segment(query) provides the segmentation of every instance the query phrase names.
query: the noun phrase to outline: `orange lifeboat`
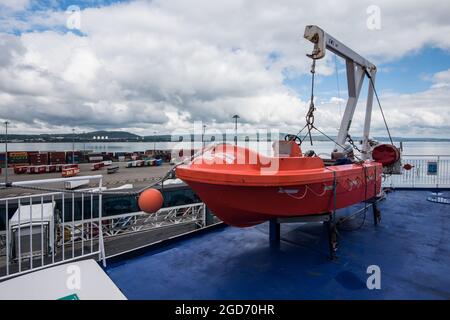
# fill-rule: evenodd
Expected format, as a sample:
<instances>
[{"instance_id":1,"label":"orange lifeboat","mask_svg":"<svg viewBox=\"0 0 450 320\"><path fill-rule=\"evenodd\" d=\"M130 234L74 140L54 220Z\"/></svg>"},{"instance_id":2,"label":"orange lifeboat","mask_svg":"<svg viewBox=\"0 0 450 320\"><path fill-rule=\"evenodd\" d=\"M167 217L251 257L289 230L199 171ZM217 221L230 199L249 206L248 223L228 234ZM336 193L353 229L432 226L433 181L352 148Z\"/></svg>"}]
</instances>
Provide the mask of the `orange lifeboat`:
<instances>
[{"instance_id":1,"label":"orange lifeboat","mask_svg":"<svg viewBox=\"0 0 450 320\"><path fill-rule=\"evenodd\" d=\"M292 141L279 141L280 150L288 150L273 157L265 156L245 148L228 144L222 144L206 151L187 165L181 165L176 168L176 176L188 184L221 220L230 225L240 227L246 227L262 223L273 218L283 218L327 213L337 209L346 207L372 198L380 192L382 168L380 163L369 160L359 163L326 166L321 158L303 156L299 146Z\"/></svg>"}]
</instances>

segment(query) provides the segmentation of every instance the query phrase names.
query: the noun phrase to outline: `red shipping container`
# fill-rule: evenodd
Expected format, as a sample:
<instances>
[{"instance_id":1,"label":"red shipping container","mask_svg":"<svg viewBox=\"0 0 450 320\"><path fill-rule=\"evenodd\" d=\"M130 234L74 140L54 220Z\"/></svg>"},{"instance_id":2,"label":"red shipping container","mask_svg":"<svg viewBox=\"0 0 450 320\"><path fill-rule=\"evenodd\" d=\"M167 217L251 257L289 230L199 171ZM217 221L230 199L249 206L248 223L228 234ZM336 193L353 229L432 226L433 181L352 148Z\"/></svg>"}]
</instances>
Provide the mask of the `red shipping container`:
<instances>
[{"instance_id":1,"label":"red shipping container","mask_svg":"<svg viewBox=\"0 0 450 320\"><path fill-rule=\"evenodd\" d=\"M51 165L60 164L64 164L66 163L65 159L54 159L49 162Z\"/></svg>"},{"instance_id":2,"label":"red shipping container","mask_svg":"<svg viewBox=\"0 0 450 320\"><path fill-rule=\"evenodd\" d=\"M46 171L46 166L37 166L37 173L45 173Z\"/></svg>"},{"instance_id":3,"label":"red shipping container","mask_svg":"<svg viewBox=\"0 0 450 320\"><path fill-rule=\"evenodd\" d=\"M80 171L81 170L77 167L71 167L69 168L63 168L62 173L62 177L72 177L77 175Z\"/></svg>"},{"instance_id":4,"label":"red shipping container","mask_svg":"<svg viewBox=\"0 0 450 320\"><path fill-rule=\"evenodd\" d=\"M66 154L66 152L64 151L53 151L49 152L50 154L51 155L56 156L54 155L59 156L65 156Z\"/></svg>"},{"instance_id":5,"label":"red shipping container","mask_svg":"<svg viewBox=\"0 0 450 320\"><path fill-rule=\"evenodd\" d=\"M100 163L93 163L91 166L91 170L94 171L99 170L104 167L104 163L102 162L98 162Z\"/></svg>"},{"instance_id":6,"label":"red shipping container","mask_svg":"<svg viewBox=\"0 0 450 320\"><path fill-rule=\"evenodd\" d=\"M31 165L47 165L48 163L48 154L46 153L42 153L40 154L33 154L29 155L29 161Z\"/></svg>"},{"instance_id":7,"label":"red shipping container","mask_svg":"<svg viewBox=\"0 0 450 320\"><path fill-rule=\"evenodd\" d=\"M49 155L50 162L55 163L64 163L66 158L66 153L64 152L50 152Z\"/></svg>"},{"instance_id":8,"label":"red shipping container","mask_svg":"<svg viewBox=\"0 0 450 320\"><path fill-rule=\"evenodd\" d=\"M27 167L25 166L15 166L14 169L14 173L17 174L23 174L27 172Z\"/></svg>"},{"instance_id":9,"label":"red shipping container","mask_svg":"<svg viewBox=\"0 0 450 320\"><path fill-rule=\"evenodd\" d=\"M41 173L45 173L46 171L46 166L42 165L38 166L30 166L28 167L29 173L39 174Z\"/></svg>"},{"instance_id":10,"label":"red shipping container","mask_svg":"<svg viewBox=\"0 0 450 320\"><path fill-rule=\"evenodd\" d=\"M67 164L62 166L62 170L66 169L75 168L79 168L78 164Z\"/></svg>"}]
</instances>

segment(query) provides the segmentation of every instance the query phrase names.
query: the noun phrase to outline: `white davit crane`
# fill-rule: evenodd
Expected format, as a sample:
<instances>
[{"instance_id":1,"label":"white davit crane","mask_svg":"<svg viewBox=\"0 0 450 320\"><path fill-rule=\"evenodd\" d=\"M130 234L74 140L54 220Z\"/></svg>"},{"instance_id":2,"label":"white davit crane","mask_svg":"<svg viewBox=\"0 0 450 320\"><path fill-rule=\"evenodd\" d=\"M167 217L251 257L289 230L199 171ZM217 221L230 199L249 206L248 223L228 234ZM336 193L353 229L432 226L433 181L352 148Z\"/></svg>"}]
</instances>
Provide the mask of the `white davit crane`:
<instances>
[{"instance_id":1,"label":"white davit crane","mask_svg":"<svg viewBox=\"0 0 450 320\"><path fill-rule=\"evenodd\" d=\"M370 150L369 139L372 109L374 92L375 78L377 70L376 66L334 38L319 27L314 25L305 26L304 38L310 41L314 44L314 48L312 54L308 55L313 60L324 58L327 49L346 60L346 69L348 89L348 98L344 114L340 126L336 142L342 146L346 141L363 83L366 75L372 79L373 86L369 83L363 136L362 155L363 159L370 159Z\"/></svg>"}]
</instances>

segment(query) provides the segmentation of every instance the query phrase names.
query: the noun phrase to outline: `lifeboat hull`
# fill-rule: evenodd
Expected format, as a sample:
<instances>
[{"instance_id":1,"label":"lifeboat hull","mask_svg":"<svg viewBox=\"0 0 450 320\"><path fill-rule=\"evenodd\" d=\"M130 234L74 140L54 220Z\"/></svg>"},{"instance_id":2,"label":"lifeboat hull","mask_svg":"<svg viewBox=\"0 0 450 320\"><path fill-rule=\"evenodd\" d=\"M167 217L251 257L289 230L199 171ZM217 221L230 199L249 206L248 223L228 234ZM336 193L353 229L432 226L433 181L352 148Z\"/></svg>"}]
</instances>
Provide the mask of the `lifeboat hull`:
<instances>
[{"instance_id":1,"label":"lifeboat hull","mask_svg":"<svg viewBox=\"0 0 450 320\"><path fill-rule=\"evenodd\" d=\"M255 156L248 149L228 146L226 152L220 151L204 156L210 160L219 154L219 158L226 159L225 163L210 162L205 164L205 159L197 159L188 165L179 166L176 170L177 176L188 184L199 196L218 218L230 225L240 227L246 227L262 223L273 218L297 217L307 215L322 214L367 200L374 197L380 192L382 167L378 162L369 161L359 164L353 164L325 167L320 158L311 158L297 157L264 159L262 155L257 155L257 164L238 164L236 160L240 155ZM278 161L276 172L270 173L260 171L263 164L269 160Z\"/></svg>"}]
</instances>

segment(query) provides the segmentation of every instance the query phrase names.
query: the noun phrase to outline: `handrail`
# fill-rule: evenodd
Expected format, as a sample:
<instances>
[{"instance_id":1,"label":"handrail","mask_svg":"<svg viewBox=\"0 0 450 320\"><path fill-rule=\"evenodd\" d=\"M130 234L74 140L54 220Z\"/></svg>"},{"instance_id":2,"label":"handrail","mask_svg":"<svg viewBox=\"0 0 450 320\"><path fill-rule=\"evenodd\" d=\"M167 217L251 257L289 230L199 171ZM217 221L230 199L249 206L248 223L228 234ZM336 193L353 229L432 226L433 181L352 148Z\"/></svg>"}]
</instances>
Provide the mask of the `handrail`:
<instances>
[{"instance_id":1,"label":"handrail","mask_svg":"<svg viewBox=\"0 0 450 320\"><path fill-rule=\"evenodd\" d=\"M154 214L158 214L158 215L173 211L195 207L199 207L204 206L204 203L200 202L196 203L184 205L169 207L162 208L155 213ZM152 214L149 214L143 211L137 211L135 212L131 212L123 214L107 216L102 216L101 221L105 221L114 219L118 219L142 215L143 216L151 216ZM98 218L95 218L91 219L75 220L73 223L77 224L87 223L92 222L98 221ZM71 221L67 222L62 222L61 225L72 225Z\"/></svg>"},{"instance_id":2,"label":"handrail","mask_svg":"<svg viewBox=\"0 0 450 320\"><path fill-rule=\"evenodd\" d=\"M92 242L89 250L84 250L84 243L88 246L88 242L83 242L81 253L75 250L74 234L75 228L67 228L66 222L70 219L70 211L72 222L75 222L74 207L75 196L65 198L66 190L61 191L35 194L26 194L19 196L0 198L1 211L0 216L5 222L5 251L6 258L0 266L0 280L2 280L76 259L97 255L99 260L106 264L103 239L102 216L102 195L93 193L88 197L84 197L85 202L90 203L90 216L92 220L92 224L97 223L99 227L96 241L98 245L94 246ZM84 180L98 180L98 188L102 187L103 176L99 175L38 180L32 180L13 182L7 185L14 187L49 184L53 183ZM50 199L54 203L59 203L62 207L62 211L58 212L54 207L44 210L44 206ZM12 211L16 216L17 226L12 226L10 222ZM93 200L98 201L98 208L93 206ZM94 218L94 212L98 212L98 217ZM70 234L72 239L64 240ZM3 182L1 186L7 186Z\"/></svg>"},{"instance_id":3,"label":"handrail","mask_svg":"<svg viewBox=\"0 0 450 320\"><path fill-rule=\"evenodd\" d=\"M43 179L35 180L31 180L12 182L8 184L8 185L15 186L26 186L40 184L45 184L63 182L73 181L88 180L86 179L93 180L97 180L101 181L104 177L101 175L93 175L89 176L81 176L62 178ZM7 186L7 184L3 183L0 183L0 186Z\"/></svg>"},{"instance_id":4,"label":"handrail","mask_svg":"<svg viewBox=\"0 0 450 320\"><path fill-rule=\"evenodd\" d=\"M417 155L419 154L402 154L402 157L450 157L450 153L449 155L441 154L435 155L423 154Z\"/></svg>"}]
</instances>

